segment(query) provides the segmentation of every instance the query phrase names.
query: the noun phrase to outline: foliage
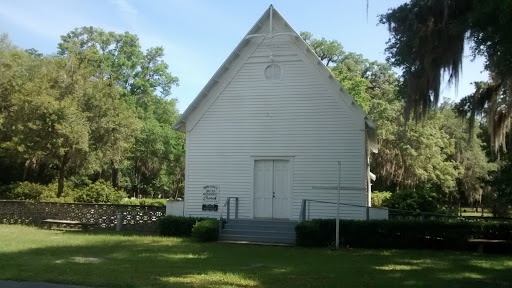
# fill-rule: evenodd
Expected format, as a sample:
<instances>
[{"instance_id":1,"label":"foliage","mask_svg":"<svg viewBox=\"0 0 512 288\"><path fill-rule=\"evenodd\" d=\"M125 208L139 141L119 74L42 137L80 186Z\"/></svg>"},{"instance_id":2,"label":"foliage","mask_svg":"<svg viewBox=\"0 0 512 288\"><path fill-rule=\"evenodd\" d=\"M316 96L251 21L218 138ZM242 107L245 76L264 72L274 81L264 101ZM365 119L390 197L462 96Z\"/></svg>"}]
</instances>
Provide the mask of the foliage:
<instances>
[{"instance_id":1,"label":"foliage","mask_svg":"<svg viewBox=\"0 0 512 288\"><path fill-rule=\"evenodd\" d=\"M141 198L139 201L140 205L151 206L166 206L167 202L167 200L165 199L156 199Z\"/></svg>"},{"instance_id":2,"label":"foliage","mask_svg":"<svg viewBox=\"0 0 512 288\"><path fill-rule=\"evenodd\" d=\"M484 201L491 210L494 216L499 217L511 217L512 199L512 154L509 152L507 153L500 153L501 157L498 162L498 169L492 172L489 178L490 188L487 189L487 192L484 196ZM511 151L512 145L511 141L507 143L509 149L507 151Z\"/></svg>"},{"instance_id":3,"label":"foliage","mask_svg":"<svg viewBox=\"0 0 512 288\"><path fill-rule=\"evenodd\" d=\"M2 186L1 193L2 194L1 198L11 200L41 200L41 196L48 190L47 186L35 183L25 182L20 182L22 183L17 183L9 185Z\"/></svg>"},{"instance_id":4,"label":"foliage","mask_svg":"<svg viewBox=\"0 0 512 288\"><path fill-rule=\"evenodd\" d=\"M158 233L163 236L190 236L192 232L192 229L196 223L201 221L205 218L190 217L176 216L168 215L164 217L157 220Z\"/></svg>"},{"instance_id":5,"label":"foliage","mask_svg":"<svg viewBox=\"0 0 512 288\"><path fill-rule=\"evenodd\" d=\"M319 39L315 39L311 33L306 31L300 32L301 38L308 44L320 59L320 60L325 61L325 65L328 66L332 63L334 64L337 63L340 58L345 55L342 44L335 40L326 40L325 38Z\"/></svg>"},{"instance_id":6,"label":"foliage","mask_svg":"<svg viewBox=\"0 0 512 288\"><path fill-rule=\"evenodd\" d=\"M139 199L123 199L120 204L135 205L155 206L166 206L167 200L168 199L154 199L146 198L143 198Z\"/></svg>"},{"instance_id":7,"label":"foliage","mask_svg":"<svg viewBox=\"0 0 512 288\"><path fill-rule=\"evenodd\" d=\"M183 196L185 136L171 129L171 125L179 116L176 106L176 99L167 99L178 79L168 71L169 67L163 60L164 52L161 47L154 47L142 52L137 35L127 33L120 34L91 27L83 27L76 29L61 37L58 55L44 55L33 49L21 50L10 43L6 35L0 37L0 119L0 168L3 172L0 181L4 184L27 181L43 184L47 184L57 180L57 198L62 197L68 180L75 186L83 186L99 180L110 180L114 188L121 188L134 195L170 197Z\"/></svg>"},{"instance_id":8,"label":"foliage","mask_svg":"<svg viewBox=\"0 0 512 288\"><path fill-rule=\"evenodd\" d=\"M388 207L388 208L422 212L440 212L441 208L442 198L441 193L443 193L439 187L431 184L423 183L421 185L417 185L414 189L404 189L391 194L390 198L383 202L384 207Z\"/></svg>"},{"instance_id":9,"label":"foliage","mask_svg":"<svg viewBox=\"0 0 512 288\"><path fill-rule=\"evenodd\" d=\"M340 220L340 241L343 246L358 248L375 248L398 249L410 248L419 249L452 249L459 250L468 249L467 240L472 238L483 239L489 239L512 240L512 224L495 222L429 221L407 220L372 220L368 221L350 220ZM297 244L301 246L327 246L334 242L335 234L335 219L317 219L301 222L296 226Z\"/></svg>"},{"instance_id":10,"label":"foliage","mask_svg":"<svg viewBox=\"0 0 512 288\"><path fill-rule=\"evenodd\" d=\"M369 60L356 53L346 53L337 41L315 39L311 33L301 32L302 37L322 60L329 59L330 69L340 82L377 125L377 140L379 147L379 153L371 155L371 168L378 176L373 188L377 190L388 190L392 192L404 189L413 189L420 183L430 183L441 187L442 192L438 193L437 199L445 204L449 201L453 204L460 201L477 202L482 198L489 172L497 168L485 156L483 143L473 135L464 122L460 120L454 111L455 105L445 101L437 111L429 111L425 116L426 121L406 124L409 120L404 112L401 97L407 89L393 71L390 65ZM413 192L406 194L414 198ZM472 141L468 141L472 136Z\"/></svg>"},{"instance_id":11,"label":"foliage","mask_svg":"<svg viewBox=\"0 0 512 288\"><path fill-rule=\"evenodd\" d=\"M59 198L57 198L57 183L52 183L48 185L44 185L35 183L27 182L19 182L8 185L0 186L0 199L15 200L47 201L52 202L73 202L74 190L69 186L64 189L64 194Z\"/></svg>"},{"instance_id":12,"label":"foliage","mask_svg":"<svg viewBox=\"0 0 512 288\"><path fill-rule=\"evenodd\" d=\"M371 203L372 207L385 207L384 203L391 197L392 193L388 191L372 191L371 194Z\"/></svg>"},{"instance_id":13,"label":"foliage","mask_svg":"<svg viewBox=\"0 0 512 288\"><path fill-rule=\"evenodd\" d=\"M413 0L393 9L380 17L380 23L388 25L391 36L386 50L389 54L388 60L393 66L401 68L407 88L405 93L406 105L406 121L411 111L419 118L424 117L427 110L436 106L439 100L443 74L448 73L448 83L457 86L459 75L462 70L462 57L466 43L471 43L472 56L482 56L486 59L485 68L491 75L491 82L486 85L479 85L472 97L471 119L474 119L476 113L486 111L492 142L495 149L505 146L505 133L511 129L512 105L511 97L512 61L512 37L506 27L512 26L512 1L444 0L427 1L421 0Z\"/></svg>"},{"instance_id":14,"label":"foliage","mask_svg":"<svg viewBox=\"0 0 512 288\"><path fill-rule=\"evenodd\" d=\"M204 219L204 220L196 222L192 229L191 236L195 239L201 242L217 241L219 236L219 220L215 219Z\"/></svg>"},{"instance_id":15,"label":"foliage","mask_svg":"<svg viewBox=\"0 0 512 288\"><path fill-rule=\"evenodd\" d=\"M82 189L78 190L74 198L76 202L95 203L106 203L119 204L123 199L127 197L126 193L113 187L107 182L103 180L99 180Z\"/></svg>"},{"instance_id":16,"label":"foliage","mask_svg":"<svg viewBox=\"0 0 512 288\"><path fill-rule=\"evenodd\" d=\"M120 204L129 205L140 205L140 203L138 199L130 198L125 198L127 199L123 199Z\"/></svg>"}]
</instances>

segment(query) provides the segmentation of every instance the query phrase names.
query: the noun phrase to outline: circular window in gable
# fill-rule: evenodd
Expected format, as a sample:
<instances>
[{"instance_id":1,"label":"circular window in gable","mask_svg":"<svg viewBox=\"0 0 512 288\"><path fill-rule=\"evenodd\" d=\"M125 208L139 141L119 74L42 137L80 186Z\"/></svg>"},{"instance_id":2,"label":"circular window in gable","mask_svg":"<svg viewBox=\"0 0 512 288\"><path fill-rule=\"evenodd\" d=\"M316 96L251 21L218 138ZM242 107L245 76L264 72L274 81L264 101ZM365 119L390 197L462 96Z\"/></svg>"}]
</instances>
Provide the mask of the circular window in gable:
<instances>
[{"instance_id":1,"label":"circular window in gable","mask_svg":"<svg viewBox=\"0 0 512 288\"><path fill-rule=\"evenodd\" d=\"M275 64L271 64L266 67L264 73L266 79L269 80L280 80L281 78L281 68L279 65Z\"/></svg>"}]
</instances>

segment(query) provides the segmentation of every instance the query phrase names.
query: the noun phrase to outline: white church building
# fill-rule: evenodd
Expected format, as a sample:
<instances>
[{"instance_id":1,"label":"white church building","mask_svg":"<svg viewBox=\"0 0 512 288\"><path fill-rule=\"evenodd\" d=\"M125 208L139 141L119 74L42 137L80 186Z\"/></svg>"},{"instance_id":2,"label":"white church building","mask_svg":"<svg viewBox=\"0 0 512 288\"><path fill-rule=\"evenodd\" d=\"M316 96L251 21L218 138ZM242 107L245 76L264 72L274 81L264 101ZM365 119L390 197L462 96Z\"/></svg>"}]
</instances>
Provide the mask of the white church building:
<instances>
[{"instance_id":1,"label":"white church building","mask_svg":"<svg viewBox=\"0 0 512 288\"><path fill-rule=\"evenodd\" d=\"M271 4L186 110L172 129L186 133L186 158L184 216L219 217L220 210L226 214L225 204L228 197L238 197L238 219L274 219L297 220L304 214L308 218L335 218L336 212L337 190L320 188L338 186L338 161L341 161L341 203L350 204L341 206L341 219L366 219L371 193L369 162L369 153L377 151L375 125L307 44ZM230 198L232 218L235 198Z\"/></svg>"}]
</instances>

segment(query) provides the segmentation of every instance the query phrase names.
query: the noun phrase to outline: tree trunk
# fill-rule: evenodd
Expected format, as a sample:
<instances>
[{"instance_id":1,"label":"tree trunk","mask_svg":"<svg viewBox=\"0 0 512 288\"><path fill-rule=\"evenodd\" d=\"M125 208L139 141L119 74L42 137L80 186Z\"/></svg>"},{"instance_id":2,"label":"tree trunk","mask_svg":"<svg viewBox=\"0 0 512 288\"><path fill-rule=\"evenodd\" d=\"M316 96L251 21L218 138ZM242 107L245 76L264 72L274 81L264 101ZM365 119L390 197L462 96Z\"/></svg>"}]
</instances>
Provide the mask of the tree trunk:
<instances>
[{"instance_id":1,"label":"tree trunk","mask_svg":"<svg viewBox=\"0 0 512 288\"><path fill-rule=\"evenodd\" d=\"M112 186L116 189L118 189L119 185L119 169L115 163L115 161L111 160L112 180L111 178L112 184Z\"/></svg>"},{"instance_id":2,"label":"tree trunk","mask_svg":"<svg viewBox=\"0 0 512 288\"><path fill-rule=\"evenodd\" d=\"M66 151L62 157L61 164L59 168L58 185L58 191L56 196L59 198L62 196L64 187L64 183L65 177L66 167L70 159L69 158L69 151L70 150Z\"/></svg>"},{"instance_id":3,"label":"tree trunk","mask_svg":"<svg viewBox=\"0 0 512 288\"><path fill-rule=\"evenodd\" d=\"M22 181L25 182L27 177L30 164L31 160L28 160L25 162L23 176Z\"/></svg>"}]
</instances>

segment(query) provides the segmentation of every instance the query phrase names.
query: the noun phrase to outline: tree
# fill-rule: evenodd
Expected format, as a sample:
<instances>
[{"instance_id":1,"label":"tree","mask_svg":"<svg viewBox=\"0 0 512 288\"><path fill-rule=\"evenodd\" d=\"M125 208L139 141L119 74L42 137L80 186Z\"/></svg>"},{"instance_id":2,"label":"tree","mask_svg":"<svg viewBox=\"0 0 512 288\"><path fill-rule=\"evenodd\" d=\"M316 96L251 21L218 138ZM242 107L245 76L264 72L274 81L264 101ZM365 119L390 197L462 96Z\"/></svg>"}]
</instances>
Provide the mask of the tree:
<instances>
[{"instance_id":1,"label":"tree","mask_svg":"<svg viewBox=\"0 0 512 288\"><path fill-rule=\"evenodd\" d=\"M100 80L107 80L121 87L127 97L140 97L143 92L149 94L156 93L164 98L169 96L173 85L177 85L179 80L168 71L168 66L162 59L164 52L163 47L154 47L147 49L145 54L141 49L137 35L131 34L127 32L123 33L107 32L99 28L89 27L76 28L76 29L61 37L61 41L58 45L59 49L58 54L63 57L70 55L76 56L80 62L92 67L93 76Z\"/></svg>"},{"instance_id":2,"label":"tree","mask_svg":"<svg viewBox=\"0 0 512 288\"><path fill-rule=\"evenodd\" d=\"M119 188L120 182L119 171L122 161L129 157L127 154L131 150L136 138L139 133L141 125L141 121L137 118L136 111L120 98L119 88L107 85L102 81L93 81L91 88L83 98L82 103L84 110L87 114L87 120L91 131L89 165L92 171L103 169L102 165L91 165L91 160L99 159L99 163L106 160L111 169L111 184L115 189Z\"/></svg>"},{"instance_id":3,"label":"tree","mask_svg":"<svg viewBox=\"0 0 512 288\"><path fill-rule=\"evenodd\" d=\"M75 185L82 185L110 178L112 186L116 189L121 186L126 189L136 188L143 194L152 194L179 195L184 177L184 136L170 128L179 116L175 99L167 99L173 86L179 80L168 71L168 66L163 60L164 53L162 47L150 48L144 52L140 48L137 36L129 33L118 34L91 27L82 27L62 36L58 56L46 56L33 49L21 50L9 43L7 36L0 37L0 153L0 169L4 169L1 181L5 178L7 183L24 180L32 174L31 180L46 184L57 178L59 198L63 193L65 180L70 178ZM23 166L23 177L15 176L19 171L20 162ZM144 178L142 186L129 180Z\"/></svg>"},{"instance_id":4,"label":"tree","mask_svg":"<svg viewBox=\"0 0 512 288\"><path fill-rule=\"evenodd\" d=\"M404 97L406 101L405 112L407 120L411 111L418 119L426 116L426 111L438 105L443 73L448 75L448 83L457 86L459 75L462 69L462 57L467 40L470 40L473 56L483 56L486 60L485 69L490 72L492 81L483 89L477 89L474 94L472 106L473 111L482 111L486 108L493 148L505 147L505 133L511 129L512 105L511 89L512 81L512 37L508 29L512 24L512 0L494 1L462 0L413 0L391 10L380 17L380 23L388 25L391 36L386 50L389 54L388 61L394 66L402 69L406 90Z\"/></svg>"},{"instance_id":5,"label":"tree","mask_svg":"<svg viewBox=\"0 0 512 288\"><path fill-rule=\"evenodd\" d=\"M353 53L347 53L339 59L331 70L333 74L354 99L356 100L359 105L365 112L369 111L371 104L370 96L368 93L368 88L372 85L365 76L365 72L369 68L370 62L361 55Z\"/></svg>"},{"instance_id":6,"label":"tree","mask_svg":"<svg viewBox=\"0 0 512 288\"><path fill-rule=\"evenodd\" d=\"M335 40L326 40L325 38L319 39L315 39L311 33L306 31L300 32L301 38L308 44L320 59L320 60L324 61L325 65L328 66L332 63L334 64L337 63L340 58L345 55L342 44Z\"/></svg>"},{"instance_id":7,"label":"tree","mask_svg":"<svg viewBox=\"0 0 512 288\"><path fill-rule=\"evenodd\" d=\"M335 55L340 55L329 67L335 76L377 125L379 153L371 155L372 170L379 174L373 189L395 191L410 189L405 195L428 184L432 191L437 190L436 195L446 203L457 199L456 187L460 183L462 192L473 200L480 196L484 188L484 182L488 180L487 174L494 169L493 164L488 163L480 141L476 139L470 143L466 142L469 136L468 129L454 111L453 104L446 102L442 104L439 110L427 112L425 121L405 125L406 119L403 109L404 105L401 96L405 91L403 83L396 75L389 64L369 60L358 54L339 51ZM317 40L309 33L304 33L307 43L315 43L315 52L329 51L321 46L334 41Z\"/></svg>"},{"instance_id":8,"label":"tree","mask_svg":"<svg viewBox=\"0 0 512 288\"><path fill-rule=\"evenodd\" d=\"M168 71L169 67L163 60L164 52L162 47L154 47L142 52L137 36L129 33L118 34L91 27L81 27L61 37L59 45L59 56L76 55L81 62L93 67L94 72L91 76L112 86L119 87L123 99L128 106L120 110L132 109L136 111L139 121L125 121L113 120L116 124L117 137L112 129L108 131L108 137L102 136L96 137L103 139L105 144L101 149L106 150L99 154L107 156L111 167L112 185L116 188L119 184L120 163L123 159L133 159L135 169L120 169L128 173L136 173L132 178L138 192L142 173L152 171L144 176L150 177L149 182L157 181L162 166L170 166L173 161L172 151L161 148L163 144L172 146L172 139L177 137L171 132L161 130L171 129L170 125L175 121L178 114L175 107L176 101L165 99L170 95L172 86L178 84L178 78L174 76ZM110 110L103 111L127 119L132 112L123 115L114 113ZM166 164L157 164L165 158ZM135 147L131 144L144 145ZM131 164L124 164L127 168ZM150 138L152 142L145 141ZM96 141L98 145L102 142Z\"/></svg>"},{"instance_id":9,"label":"tree","mask_svg":"<svg viewBox=\"0 0 512 288\"><path fill-rule=\"evenodd\" d=\"M43 57L30 60L27 65L21 68L29 71L26 76L27 82L23 84L22 88L14 93L9 94L9 102L12 106L10 116L3 127L7 127L9 136L2 144L3 149L23 159L27 165L35 165L41 162L57 167L58 171L58 189L57 198L63 194L65 174L69 166L81 161L84 154L88 149L89 129L85 116L80 109L79 98L87 88L88 82L76 67L77 63L71 59L56 59L52 57Z\"/></svg>"}]
</instances>

